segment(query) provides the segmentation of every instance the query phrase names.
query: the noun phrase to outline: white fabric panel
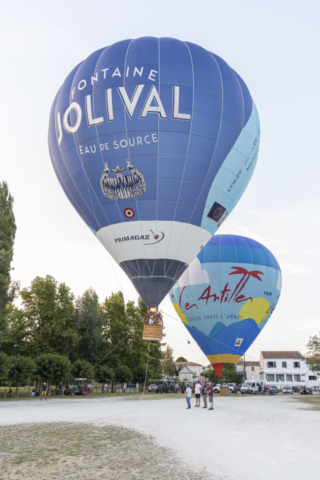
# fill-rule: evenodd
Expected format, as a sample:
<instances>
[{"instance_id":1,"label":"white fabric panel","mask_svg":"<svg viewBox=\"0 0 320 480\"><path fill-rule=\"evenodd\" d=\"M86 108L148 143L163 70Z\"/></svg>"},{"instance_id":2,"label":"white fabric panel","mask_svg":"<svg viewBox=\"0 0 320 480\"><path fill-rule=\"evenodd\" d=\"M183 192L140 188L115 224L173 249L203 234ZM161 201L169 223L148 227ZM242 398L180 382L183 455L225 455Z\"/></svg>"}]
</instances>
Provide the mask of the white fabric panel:
<instances>
[{"instance_id":1,"label":"white fabric panel","mask_svg":"<svg viewBox=\"0 0 320 480\"><path fill-rule=\"evenodd\" d=\"M212 236L208 231L200 227L185 223L168 221L133 221L131 222L121 223L105 227L99 230L96 236L102 244L109 252L118 263L128 260L166 258L183 262L189 265L191 262L209 240Z\"/></svg>"}]
</instances>

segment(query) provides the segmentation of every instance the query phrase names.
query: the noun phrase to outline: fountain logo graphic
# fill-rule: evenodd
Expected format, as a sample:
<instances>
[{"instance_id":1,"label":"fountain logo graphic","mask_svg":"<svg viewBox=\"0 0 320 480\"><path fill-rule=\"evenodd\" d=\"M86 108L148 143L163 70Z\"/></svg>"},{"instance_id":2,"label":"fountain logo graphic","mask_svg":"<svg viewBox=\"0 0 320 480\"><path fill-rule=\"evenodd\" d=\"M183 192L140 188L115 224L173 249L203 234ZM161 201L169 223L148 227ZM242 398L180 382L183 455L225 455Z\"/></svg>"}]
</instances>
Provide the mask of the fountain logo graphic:
<instances>
[{"instance_id":1,"label":"fountain logo graphic","mask_svg":"<svg viewBox=\"0 0 320 480\"><path fill-rule=\"evenodd\" d=\"M118 166L114 169L111 170L115 177L109 177L110 171L109 167L107 162L105 162L105 166L100 181L101 188L104 195L112 200L115 200L140 197L146 190L146 183L143 174L140 172L131 164L129 159L126 159L127 166L121 168ZM127 170L132 174L124 176L123 174Z\"/></svg>"}]
</instances>

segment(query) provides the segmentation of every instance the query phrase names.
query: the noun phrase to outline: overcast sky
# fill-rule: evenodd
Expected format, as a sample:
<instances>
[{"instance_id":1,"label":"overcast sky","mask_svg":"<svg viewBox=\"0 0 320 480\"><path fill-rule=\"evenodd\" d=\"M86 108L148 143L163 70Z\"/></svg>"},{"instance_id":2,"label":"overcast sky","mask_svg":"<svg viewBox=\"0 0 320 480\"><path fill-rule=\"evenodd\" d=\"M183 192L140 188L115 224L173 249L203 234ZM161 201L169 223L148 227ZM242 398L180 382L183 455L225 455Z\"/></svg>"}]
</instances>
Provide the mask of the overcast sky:
<instances>
[{"instance_id":1,"label":"overcast sky","mask_svg":"<svg viewBox=\"0 0 320 480\"><path fill-rule=\"evenodd\" d=\"M65 196L53 171L48 152L47 139L49 111L57 91L72 68L94 51L123 39L144 36L168 36L196 43L220 56L237 71L247 84L259 111L261 126L261 142L258 163L249 187L231 215L218 232L251 237L267 246L279 261L283 274L283 291L278 307L264 330L248 351L248 359L258 359L261 350L299 350L304 353L309 336L320 331L319 297L320 293L320 177L318 141L320 136L319 56L320 36L319 31L320 3L316 0L260 0L213 0L197 2L193 0L132 1L90 0L44 2L19 0L15 2L2 2L0 18L1 90L1 113L0 120L1 146L0 179L6 179L15 201L14 205L17 227L14 262L14 279L20 281L22 287L28 287L35 276L51 275L60 282L65 282L78 297L91 285L97 292L101 301L112 292L123 289L128 299L138 299L134 287L81 220ZM162 310L177 320L165 315L166 342L174 348L175 354L203 364L209 363L193 340L188 344L189 335L178 318L168 297L162 302Z\"/></svg>"}]
</instances>

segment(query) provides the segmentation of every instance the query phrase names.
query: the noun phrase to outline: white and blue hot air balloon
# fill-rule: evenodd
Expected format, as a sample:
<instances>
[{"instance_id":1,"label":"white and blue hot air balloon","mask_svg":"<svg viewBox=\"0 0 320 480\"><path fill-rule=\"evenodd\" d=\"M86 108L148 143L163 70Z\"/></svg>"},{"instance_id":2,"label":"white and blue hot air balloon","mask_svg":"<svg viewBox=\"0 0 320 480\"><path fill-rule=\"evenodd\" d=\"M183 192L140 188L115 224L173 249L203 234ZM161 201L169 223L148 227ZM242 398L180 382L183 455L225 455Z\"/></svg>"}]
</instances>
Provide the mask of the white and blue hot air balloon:
<instances>
[{"instance_id":1,"label":"white and blue hot air balloon","mask_svg":"<svg viewBox=\"0 0 320 480\"><path fill-rule=\"evenodd\" d=\"M150 307L157 307L188 266L231 212L243 193L253 173L257 160L260 133L258 113L247 87L239 75L218 56L197 45L170 38L143 37L132 40L124 40L96 51L72 70L58 91L51 110L49 132L49 149L53 166L62 188L76 210L91 230L129 277L145 303Z\"/></svg>"}]
</instances>

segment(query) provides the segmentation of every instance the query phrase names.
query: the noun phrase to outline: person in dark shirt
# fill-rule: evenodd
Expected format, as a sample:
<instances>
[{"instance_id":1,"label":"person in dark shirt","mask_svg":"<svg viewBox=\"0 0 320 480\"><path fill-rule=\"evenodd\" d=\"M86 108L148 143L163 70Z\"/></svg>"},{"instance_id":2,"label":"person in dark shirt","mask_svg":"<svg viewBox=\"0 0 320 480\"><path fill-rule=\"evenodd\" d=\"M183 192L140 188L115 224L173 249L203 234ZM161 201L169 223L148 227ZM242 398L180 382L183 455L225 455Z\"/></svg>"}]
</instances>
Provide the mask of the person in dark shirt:
<instances>
[{"instance_id":1,"label":"person in dark shirt","mask_svg":"<svg viewBox=\"0 0 320 480\"><path fill-rule=\"evenodd\" d=\"M41 394L41 398L43 396L46 400L47 396L47 386L45 382L44 382L42 386Z\"/></svg>"}]
</instances>

